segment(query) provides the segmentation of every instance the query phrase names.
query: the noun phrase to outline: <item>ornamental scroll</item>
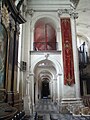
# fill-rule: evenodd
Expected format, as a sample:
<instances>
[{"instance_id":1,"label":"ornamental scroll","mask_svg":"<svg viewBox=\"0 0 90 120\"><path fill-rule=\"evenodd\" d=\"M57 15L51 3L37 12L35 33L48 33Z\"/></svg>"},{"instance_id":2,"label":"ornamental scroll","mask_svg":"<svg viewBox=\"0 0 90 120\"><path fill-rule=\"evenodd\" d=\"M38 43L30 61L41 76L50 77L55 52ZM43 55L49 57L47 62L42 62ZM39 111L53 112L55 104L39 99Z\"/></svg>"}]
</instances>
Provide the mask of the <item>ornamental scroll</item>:
<instances>
[{"instance_id":1,"label":"ornamental scroll","mask_svg":"<svg viewBox=\"0 0 90 120\"><path fill-rule=\"evenodd\" d=\"M70 18L61 18L61 26L62 38L62 42L63 56L64 71L64 84L67 85L71 86L71 85L75 83L74 73L74 69L73 54L72 43L71 28Z\"/></svg>"}]
</instances>

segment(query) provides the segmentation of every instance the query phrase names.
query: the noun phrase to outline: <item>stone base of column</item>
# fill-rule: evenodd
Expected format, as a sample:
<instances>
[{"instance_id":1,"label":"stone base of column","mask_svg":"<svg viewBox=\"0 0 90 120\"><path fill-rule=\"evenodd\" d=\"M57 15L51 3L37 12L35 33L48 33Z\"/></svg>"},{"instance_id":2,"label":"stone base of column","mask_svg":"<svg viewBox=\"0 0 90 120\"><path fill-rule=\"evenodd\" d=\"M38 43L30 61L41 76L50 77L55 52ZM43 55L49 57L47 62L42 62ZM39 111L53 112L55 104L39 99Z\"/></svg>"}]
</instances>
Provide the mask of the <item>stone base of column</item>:
<instances>
[{"instance_id":1,"label":"stone base of column","mask_svg":"<svg viewBox=\"0 0 90 120\"><path fill-rule=\"evenodd\" d=\"M5 102L6 98L6 89L0 89L0 102Z\"/></svg>"},{"instance_id":2,"label":"stone base of column","mask_svg":"<svg viewBox=\"0 0 90 120\"><path fill-rule=\"evenodd\" d=\"M10 91L11 92L7 92L6 98L6 102L10 105L18 109L18 111L22 111L23 109L23 101L20 94L16 92Z\"/></svg>"},{"instance_id":3,"label":"stone base of column","mask_svg":"<svg viewBox=\"0 0 90 120\"><path fill-rule=\"evenodd\" d=\"M78 105L78 104L82 105L83 104L82 99L83 98L63 98L61 101L61 105L70 105L68 104L74 105Z\"/></svg>"},{"instance_id":4,"label":"stone base of column","mask_svg":"<svg viewBox=\"0 0 90 120\"><path fill-rule=\"evenodd\" d=\"M28 115L32 115L33 114L32 111L31 101L30 100L30 96L25 96L24 99L24 106L25 114Z\"/></svg>"},{"instance_id":5,"label":"stone base of column","mask_svg":"<svg viewBox=\"0 0 90 120\"><path fill-rule=\"evenodd\" d=\"M83 102L81 98L64 98L61 100L60 109L60 113L68 113L69 112L68 108L70 107L68 106L73 106L71 107L76 106L83 106Z\"/></svg>"}]
</instances>

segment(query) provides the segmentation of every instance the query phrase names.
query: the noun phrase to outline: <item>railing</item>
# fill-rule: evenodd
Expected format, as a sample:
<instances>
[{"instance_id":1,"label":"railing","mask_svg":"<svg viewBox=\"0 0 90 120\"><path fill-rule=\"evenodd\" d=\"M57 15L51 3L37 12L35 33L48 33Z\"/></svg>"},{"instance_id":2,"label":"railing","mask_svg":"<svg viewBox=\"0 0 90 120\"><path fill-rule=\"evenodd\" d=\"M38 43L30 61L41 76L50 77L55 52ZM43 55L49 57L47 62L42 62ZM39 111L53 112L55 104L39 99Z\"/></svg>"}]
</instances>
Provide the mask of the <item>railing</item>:
<instances>
[{"instance_id":1,"label":"railing","mask_svg":"<svg viewBox=\"0 0 90 120\"><path fill-rule=\"evenodd\" d=\"M57 50L58 46L57 42L34 42L33 47L34 45L34 50L37 51L42 51L53 50Z\"/></svg>"}]
</instances>

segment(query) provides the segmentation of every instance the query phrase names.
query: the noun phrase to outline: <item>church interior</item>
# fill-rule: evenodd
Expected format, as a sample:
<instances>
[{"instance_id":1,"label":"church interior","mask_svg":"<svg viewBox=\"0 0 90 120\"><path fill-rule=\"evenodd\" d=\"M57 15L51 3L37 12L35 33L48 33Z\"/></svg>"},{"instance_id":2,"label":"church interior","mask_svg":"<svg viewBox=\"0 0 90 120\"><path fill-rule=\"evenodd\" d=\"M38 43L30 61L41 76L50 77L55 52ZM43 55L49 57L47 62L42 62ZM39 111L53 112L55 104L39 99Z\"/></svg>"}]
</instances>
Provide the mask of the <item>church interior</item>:
<instances>
[{"instance_id":1,"label":"church interior","mask_svg":"<svg viewBox=\"0 0 90 120\"><path fill-rule=\"evenodd\" d=\"M90 0L28 0L0 0L0 120L90 120L90 59Z\"/></svg>"}]
</instances>

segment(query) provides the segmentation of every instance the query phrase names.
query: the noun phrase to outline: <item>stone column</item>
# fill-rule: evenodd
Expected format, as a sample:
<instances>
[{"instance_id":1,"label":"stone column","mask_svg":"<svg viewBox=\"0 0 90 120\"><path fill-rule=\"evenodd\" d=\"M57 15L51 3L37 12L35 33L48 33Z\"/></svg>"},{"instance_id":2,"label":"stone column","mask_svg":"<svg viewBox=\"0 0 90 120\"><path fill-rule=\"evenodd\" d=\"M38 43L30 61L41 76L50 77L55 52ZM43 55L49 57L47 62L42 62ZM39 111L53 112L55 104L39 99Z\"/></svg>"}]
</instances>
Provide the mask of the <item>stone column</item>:
<instances>
[{"instance_id":1,"label":"stone column","mask_svg":"<svg viewBox=\"0 0 90 120\"><path fill-rule=\"evenodd\" d=\"M75 87L76 91L75 89L76 93L76 98L79 98L80 96L80 86L79 73L79 60L78 55L77 42L76 29L76 23L77 13L72 13L71 16L71 25L72 37L72 41L73 53L74 67L75 83L75 84L76 89Z\"/></svg>"},{"instance_id":2,"label":"stone column","mask_svg":"<svg viewBox=\"0 0 90 120\"><path fill-rule=\"evenodd\" d=\"M52 99L54 102L54 79L52 82Z\"/></svg>"},{"instance_id":3,"label":"stone column","mask_svg":"<svg viewBox=\"0 0 90 120\"><path fill-rule=\"evenodd\" d=\"M53 101L57 100L56 99L56 90L55 92L56 88L56 79L53 79Z\"/></svg>"},{"instance_id":4,"label":"stone column","mask_svg":"<svg viewBox=\"0 0 90 120\"><path fill-rule=\"evenodd\" d=\"M20 31L20 27L18 23L16 23L15 28L15 33L13 34L15 34L14 38L15 36L14 40L15 46L14 44L13 57L15 59L17 58L18 59L18 52L17 54L18 50L19 40ZM13 63L14 61L13 66L14 64L13 68L14 68L13 75L14 79L13 77L13 91L16 92L17 92L17 83L18 85L17 79L18 71L17 64L17 60L14 60L13 59Z\"/></svg>"},{"instance_id":5,"label":"stone column","mask_svg":"<svg viewBox=\"0 0 90 120\"><path fill-rule=\"evenodd\" d=\"M20 34L19 39L18 43L19 41L18 46L18 68L17 81L17 90L19 93L19 89L20 77L20 69L21 65L20 67L21 55L21 45L22 41L21 43L22 38L21 40L22 32L22 25L20 25Z\"/></svg>"},{"instance_id":6,"label":"stone column","mask_svg":"<svg viewBox=\"0 0 90 120\"><path fill-rule=\"evenodd\" d=\"M31 100L32 108L32 114L34 111L34 74L32 73L28 74L30 75L31 85L32 90L31 88L32 94Z\"/></svg>"},{"instance_id":7,"label":"stone column","mask_svg":"<svg viewBox=\"0 0 90 120\"><path fill-rule=\"evenodd\" d=\"M32 110L31 106L32 102L31 104L31 82L28 78L26 81L26 96L24 98L24 108L26 115L31 115L32 113L32 111L31 108Z\"/></svg>"},{"instance_id":8,"label":"stone column","mask_svg":"<svg viewBox=\"0 0 90 120\"><path fill-rule=\"evenodd\" d=\"M57 90L58 86L58 82L56 78L55 83L55 100L57 100L58 94L58 88Z\"/></svg>"},{"instance_id":9,"label":"stone column","mask_svg":"<svg viewBox=\"0 0 90 120\"><path fill-rule=\"evenodd\" d=\"M23 99L24 93L24 84L25 86L24 79L25 79L24 76L24 72L22 71L19 72L21 73L17 72L20 74L19 80L18 78L19 82L19 90L18 90L22 97ZM23 24L22 26L22 30L21 43L21 50L20 61L23 61L24 59L24 46L25 34L25 30L26 24ZM25 75L25 77L26 77L26 76Z\"/></svg>"},{"instance_id":10,"label":"stone column","mask_svg":"<svg viewBox=\"0 0 90 120\"><path fill-rule=\"evenodd\" d=\"M51 81L51 97L53 101L53 81Z\"/></svg>"},{"instance_id":11,"label":"stone column","mask_svg":"<svg viewBox=\"0 0 90 120\"><path fill-rule=\"evenodd\" d=\"M50 96L52 99L52 82L50 80L49 84L50 92Z\"/></svg>"},{"instance_id":12,"label":"stone column","mask_svg":"<svg viewBox=\"0 0 90 120\"><path fill-rule=\"evenodd\" d=\"M36 80L35 87L35 104L39 101L37 100L41 98L40 97L38 87L38 80L36 78L35 82Z\"/></svg>"},{"instance_id":13,"label":"stone column","mask_svg":"<svg viewBox=\"0 0 90 120\"><path fill-rule=\"evenodd\" d=\"M50 96L53 101L53 81L51 81L49 82L50 92Z\"/></svg>"},{"instance_id":14,"label":"stone column","mask_svg":"<svg viewBox=\"0 0 90 120\"><path fill-rule=\"evenodd\" d=\"M57 77L57 92L58 102L60 102L60 98L62 95L62 87L61 89L62 83L61 84L62 80L61 78L60 80L61 74L58 74Z\"/></svg>"},{"instance_id":15,"label":"stone column","mask_svg":"<svg viewBox=\"0 0 90 120\"><path fill-rule=\"evenodd\" d=\"M30 31L29 35L30 47L30 51L33 51L34 47L33 43L34 37L34 30L33 23L33 19L32 19L34 15L34 10L32 9L26 11L28 17L28 21L30 21L30 28L29 26L27 27L31 29L30 30L29 33Z\"/></svg>"}]
</instances>

